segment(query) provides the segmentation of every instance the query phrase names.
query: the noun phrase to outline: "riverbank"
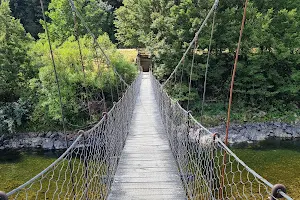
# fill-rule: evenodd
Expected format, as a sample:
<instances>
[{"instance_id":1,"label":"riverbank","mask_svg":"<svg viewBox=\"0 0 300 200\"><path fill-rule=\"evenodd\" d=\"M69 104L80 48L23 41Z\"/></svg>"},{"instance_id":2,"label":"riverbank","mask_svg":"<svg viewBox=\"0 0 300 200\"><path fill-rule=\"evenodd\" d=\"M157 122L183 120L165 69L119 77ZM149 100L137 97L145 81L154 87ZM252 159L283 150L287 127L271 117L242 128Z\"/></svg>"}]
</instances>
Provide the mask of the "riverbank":
<instances>
[{"instance_id":1,"label":"riverbank","mask_svg":"<svg viewBox=\"0 0 300 200\"><path fill-rule=\"evenodd\" d=\"M293 125L285 123L279 122L267 122L263 123L255 123L235 124L231 124L229 130L229 138L228 140L230 144L243 143L243 142L252 143L256 141L263 141L269 138L279 138L284 140L288 140L300 138L300 125ZM224 125L213 127L208 129L214 133L218 133L221 137L225 135L226 126Z\"/></svg>"},{"instance_id":2,"label":"riverbank","mask_svg":"<svg viewBox=\"0 0 300 200\"><path fill-rule=\"evenodd\" d=\"M290 140L300 138L300 125L291 125L286 123L276 122L267 122L263 123L256 123L234 124L230 124L229 135L229 143L232 144L247 142L248 143L252 143L256 141L261 141L265 140L269 138L279 138L285 140ZM67 132L66 136L61 132L49 132L35 133L21 133L14 135L8 136L0 135L0 150L7 149L37 148L48 150L56 150L65 149L75 140L79 133ZM213 127L208 129L214 133L218 133L222 138L225 134L225 125L224 125ZM67 145L66 138L68 143Z\"/></svg>"},{"instance_id":3,"label":"riverbank","mask_svg":"<svg viewBox=\"0 0 300 200\"><path fill-rule=\"evenodd\" d=\"M48 150L58 150L65 149L77 138L78 134L76 131L76 133L72 132L66 132L66 136L64 133L60 132L56 132L48 131L50 132L33 133L35 132L25 133L21 133L13 135L6 136L4 135L0 136L0 150L11 149L19 149L34 148Z\"/></svg>"}]
</instances>

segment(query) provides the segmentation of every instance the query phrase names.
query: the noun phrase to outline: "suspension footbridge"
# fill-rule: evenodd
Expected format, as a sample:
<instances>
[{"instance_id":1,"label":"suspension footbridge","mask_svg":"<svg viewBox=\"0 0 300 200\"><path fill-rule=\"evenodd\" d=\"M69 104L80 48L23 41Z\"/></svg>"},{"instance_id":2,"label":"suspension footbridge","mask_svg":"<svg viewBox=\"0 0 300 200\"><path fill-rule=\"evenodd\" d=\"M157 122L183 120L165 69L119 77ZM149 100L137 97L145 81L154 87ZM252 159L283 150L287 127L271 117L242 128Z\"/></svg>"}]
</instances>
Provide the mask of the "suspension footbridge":
<instances>
[{"instance_id":1,"label":"suspension footbridge","mask_svg":"<svg viewBox=\"0 0 300 200\"><path fill-rule=\"evenodd\" d=\"M177 102L173 101L163 89L161 84L149 73L139 75L121 98L96 126L85 132L81 131L79 136L67 150L54 162L40 173L24 184L6 194L2 194L2 199L30 199L169 199L278 199L282 196L286 199L291 199L285 192L285 187L281 185L273 185L250 168L233 153L222 141L217 135L212 133L195 120L191 113L183 109Z\"/></svg>"},{"instance_id":2,"label":"suspension footbridge","mask_svg":"<svg viewBox=\"0 0 300 200\"><path fill-rule=\"evenodd\" d=\"M185 194L177 168L176 162L171 152L168 142L167 136L164 132L163 125L160 116L159 111L150 80L150 76L149 73L143 73L139 95L137 96L136 103L132 118L130 131L125 145L121 155L110 194L108 199L112 200L121 199L185 199Z\"/></svg>"},{"instance_id":3,"label":"suspension footbridge","mask_svg":"<svg viewBox=\"0 0 300 200\"><path fill-rule=\"evenodd\" d=\"M194 54L196 53L198 36L212 13L216 10L218 1L216 0L179 63L166 81L162 84L150 73L140 73L130 85L126 83L122 77L112 65L114 72L119 81L127 88L118 100L114 103L109 111L104 113L102 118L95 126L88 130L79 132L78 137L58 159L34 177L18 187L6 193L0 191L0 199L84 199L88 200L97 199L107 199L111 200L122 199L127 200L134 199L207 199L211 200L216 199L293 199L286 194L285 186L279 184L273 185L249 167L233 153L223 141L224 137L211 132L200 124L189 111L185 109L177 102L170 98L165 87L176 77L176 73L194 44ZM74 5L72 0L69 0L74 13L82 22L86 29L91 35L95 44L104 56L107 66L111 66L109 59L97 42L95 38ZM54 56L52 56L54 70L56 74ZM49 39L50 52L52 53L51 44Z\"/></svg>"}]
</instances>

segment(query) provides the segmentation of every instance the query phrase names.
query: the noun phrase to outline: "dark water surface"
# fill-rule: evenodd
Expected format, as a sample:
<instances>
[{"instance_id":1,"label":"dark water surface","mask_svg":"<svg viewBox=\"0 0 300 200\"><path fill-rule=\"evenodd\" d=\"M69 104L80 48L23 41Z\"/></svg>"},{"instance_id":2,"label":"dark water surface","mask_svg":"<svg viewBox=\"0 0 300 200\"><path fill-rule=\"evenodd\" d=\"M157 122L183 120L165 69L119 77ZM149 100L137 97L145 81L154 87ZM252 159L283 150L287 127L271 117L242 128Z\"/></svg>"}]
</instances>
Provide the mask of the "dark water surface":
<instances>
[{"instance_id":1,"label":"dark water surface","mask_svg":"<svg viewBox=\"0 0 300 200\"><path fill-rule=\"evenodd\" d=\"M254 142L252 143L246 143L248 142L243 143L235 144L231 146L234 149L244 149L263 150L283 150L283 149L287 150L291 150L300 151L300 139L293 139L285 140L277 138L268 138L267 140Z\"/></svg>"},{"instance_id":2,"label":"dark water surface","mask_svg":"<svg viewBox=\"0 0 300 200\"><path fill-rule=\"evenodd\" d=\"M242 143L233 145L230 147L237 155L241 159L250 167L273 184L280 183L286 185L289 195L296 199L300 199L300 194L299 190L300 186L300 139L296 140L282 140L274 138L271 138L264 141L250 143ZM17 187L37 174L57 159L65 150L56 151L36 149L24 149L22 150L4 150L0 151L0 190L7 192Z\"/></svg>"},{"instance_id":3,"label":"dark water surface","mask_svg":"<svg viewBox=\"0 0 300 200\"><path fill-rule=\"evenodd\" d=\"M287 189L287 194L291 196L294 199L300 199L300 190L299 192L300 184L300 140L282 140L274 138L271 138L264 141L256 142L249 144L245 143L231 146L231 148L237 155L240 159L244 161L247 165L258 173L272 184L276 184L280 183L285 185Z\"/></svg>"},{"instance_id":4,"label":"dark water surface","mask_svg":"<svg viewBox=\"0 0 300 200\"><path fill-rule=\"evenodd\" d=\"M250 143L244 142L246 143L242 143L231 145L231 147L230 148L234 150L241 150L245 149L250 150L248 149L259 151L259 150L263 151L282 150L287 150L300 151L300 139L286 140L284 140L276 138L270 138L266 140ZM26 158L28 156L40 157L41 159L45 158L50 158L54 159L59 157L65 150L53 150L33 149L12 149L8 150L0 150L0 165L1 163L12 162L22 162L22 159Z\"/></svg>"},{"instance_id":5,"label":"dark water surface","mask_svg":"<svg viewBox=\"0 0 300 200\"><path fill-rule=\"evenodd\" d=\"M59 157L65 150L52 150L34 149L9 149L7 150L0 150L0 164L3 163L9 163L18 162L22 162L22 160L29 156L38 157L42 158L40 159L46 158L50 158L55 159Z\"/></svg>"}]
</instances>

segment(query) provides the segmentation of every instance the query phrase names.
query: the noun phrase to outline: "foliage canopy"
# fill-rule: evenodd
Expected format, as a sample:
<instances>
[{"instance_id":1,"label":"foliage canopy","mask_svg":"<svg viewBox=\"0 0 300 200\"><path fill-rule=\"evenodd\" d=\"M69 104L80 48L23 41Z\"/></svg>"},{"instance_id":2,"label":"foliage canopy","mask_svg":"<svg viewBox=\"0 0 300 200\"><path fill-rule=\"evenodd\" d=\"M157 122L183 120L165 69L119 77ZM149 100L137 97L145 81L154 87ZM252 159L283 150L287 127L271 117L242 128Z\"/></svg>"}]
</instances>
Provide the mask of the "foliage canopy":
<instances>
[{"instance_id":1,"label":"foliage canopy","mask_svg":"<svg viewBox=\"0 0 300 200\"><path fill-rule=\"evenodd\" d=\"M300 57L300 12L300 1L266 1L254 0L249 2L247 17L235 83L234 99L235 107L239 109L249 110L253 112L278 110L282 112L291 110L296 111L300 108L300 89L299 85ZM172 1L162 0L158 1L150 0L137 1L133 0L124 0L124 6L116 10L117 39L125 45L145 47L151 51L155 64L155 72L158 78L162 81L166 80L177 64L195 33L211 7L214 1L198 1L188 0ZM216 20L212 44L212 49L209 66L207 89L207 102L215 102L223 104L223 110L227 105L229 83L231 76L235 51L243 12L243 1L235 0L221 1L216 12ZM192 51L186 56L184 64L180 68L169 87L174 89L169 92L186 107L188 98L192 101L192 111L200 112L208 45L212 23L211 19L202 31L198 40L199 47L195 56L194 72L192 78L192 88L190 96L188 96L188 87L192 56ZM183 81L178 83L182 76Z\"/></svg>"},{"instance_id":2,"label":"foliage canopy","mask_svg":"<svg viewBox=\"0 0 300 200\"><path fill-rule=\"evenodd\" d=\"M35 41L25 30L19 20L12 17L8 2L3 1L0 7L0 67L0 95L1 99L0 106L0 133L14 133L18 127L37 130L48 129L61 129L62 118L57 87L51 58L49 54L49 47L46 35L43 31L39 32L39 39ZM61 92L64 113L68 128L72 129L85 126L98 120L102 112L121 97L122 86L116 77L113 68L107 65L103 56L93 40L87 33L78 17L74 23L73 14L68 0L52 0L49 4L46 14L49 31ZM129 83L133 80L136 74L136 67L130 63L118 52L116 47L111 41L114 33L110 30L112 23L112 13L108 4L94 0L87 2L82 0L76 2L76 7L83 15L87 24L96 37L99 45L103 47L112 64L125 80ZM28 30L31 30L29 24L25 20ZM41 25L45 26L45 22L40 20ZM94 111L90 108L95 106ZM15 8L19 6L14 4ZM79 49L81 50L82 58Z\"/></svg>"}]
</instances>

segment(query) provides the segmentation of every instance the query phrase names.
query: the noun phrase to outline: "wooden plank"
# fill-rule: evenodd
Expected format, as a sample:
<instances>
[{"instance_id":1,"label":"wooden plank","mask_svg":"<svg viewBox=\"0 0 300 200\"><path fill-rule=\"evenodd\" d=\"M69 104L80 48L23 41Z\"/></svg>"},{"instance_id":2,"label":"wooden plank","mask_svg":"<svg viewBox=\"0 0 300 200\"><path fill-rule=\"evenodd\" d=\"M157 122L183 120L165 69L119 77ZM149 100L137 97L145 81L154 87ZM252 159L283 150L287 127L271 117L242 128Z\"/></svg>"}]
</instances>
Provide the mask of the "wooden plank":
<instances>
[{"instance_id":1,"label":"wooden plank","mask_svg":"<svg viewBox=\"0 0 300 200\"><path fill-rule=\"evenodd\" d=\"M131 124L131 130L122 153L108 200L134 200L138 199L145 200L168 199L186 199L185 192L180 178L175 160L172 154L163 128L151 85L150 78L148 73L144 73L141 85L141 89L138 97Z\"/></svg>"}]
</instances>

